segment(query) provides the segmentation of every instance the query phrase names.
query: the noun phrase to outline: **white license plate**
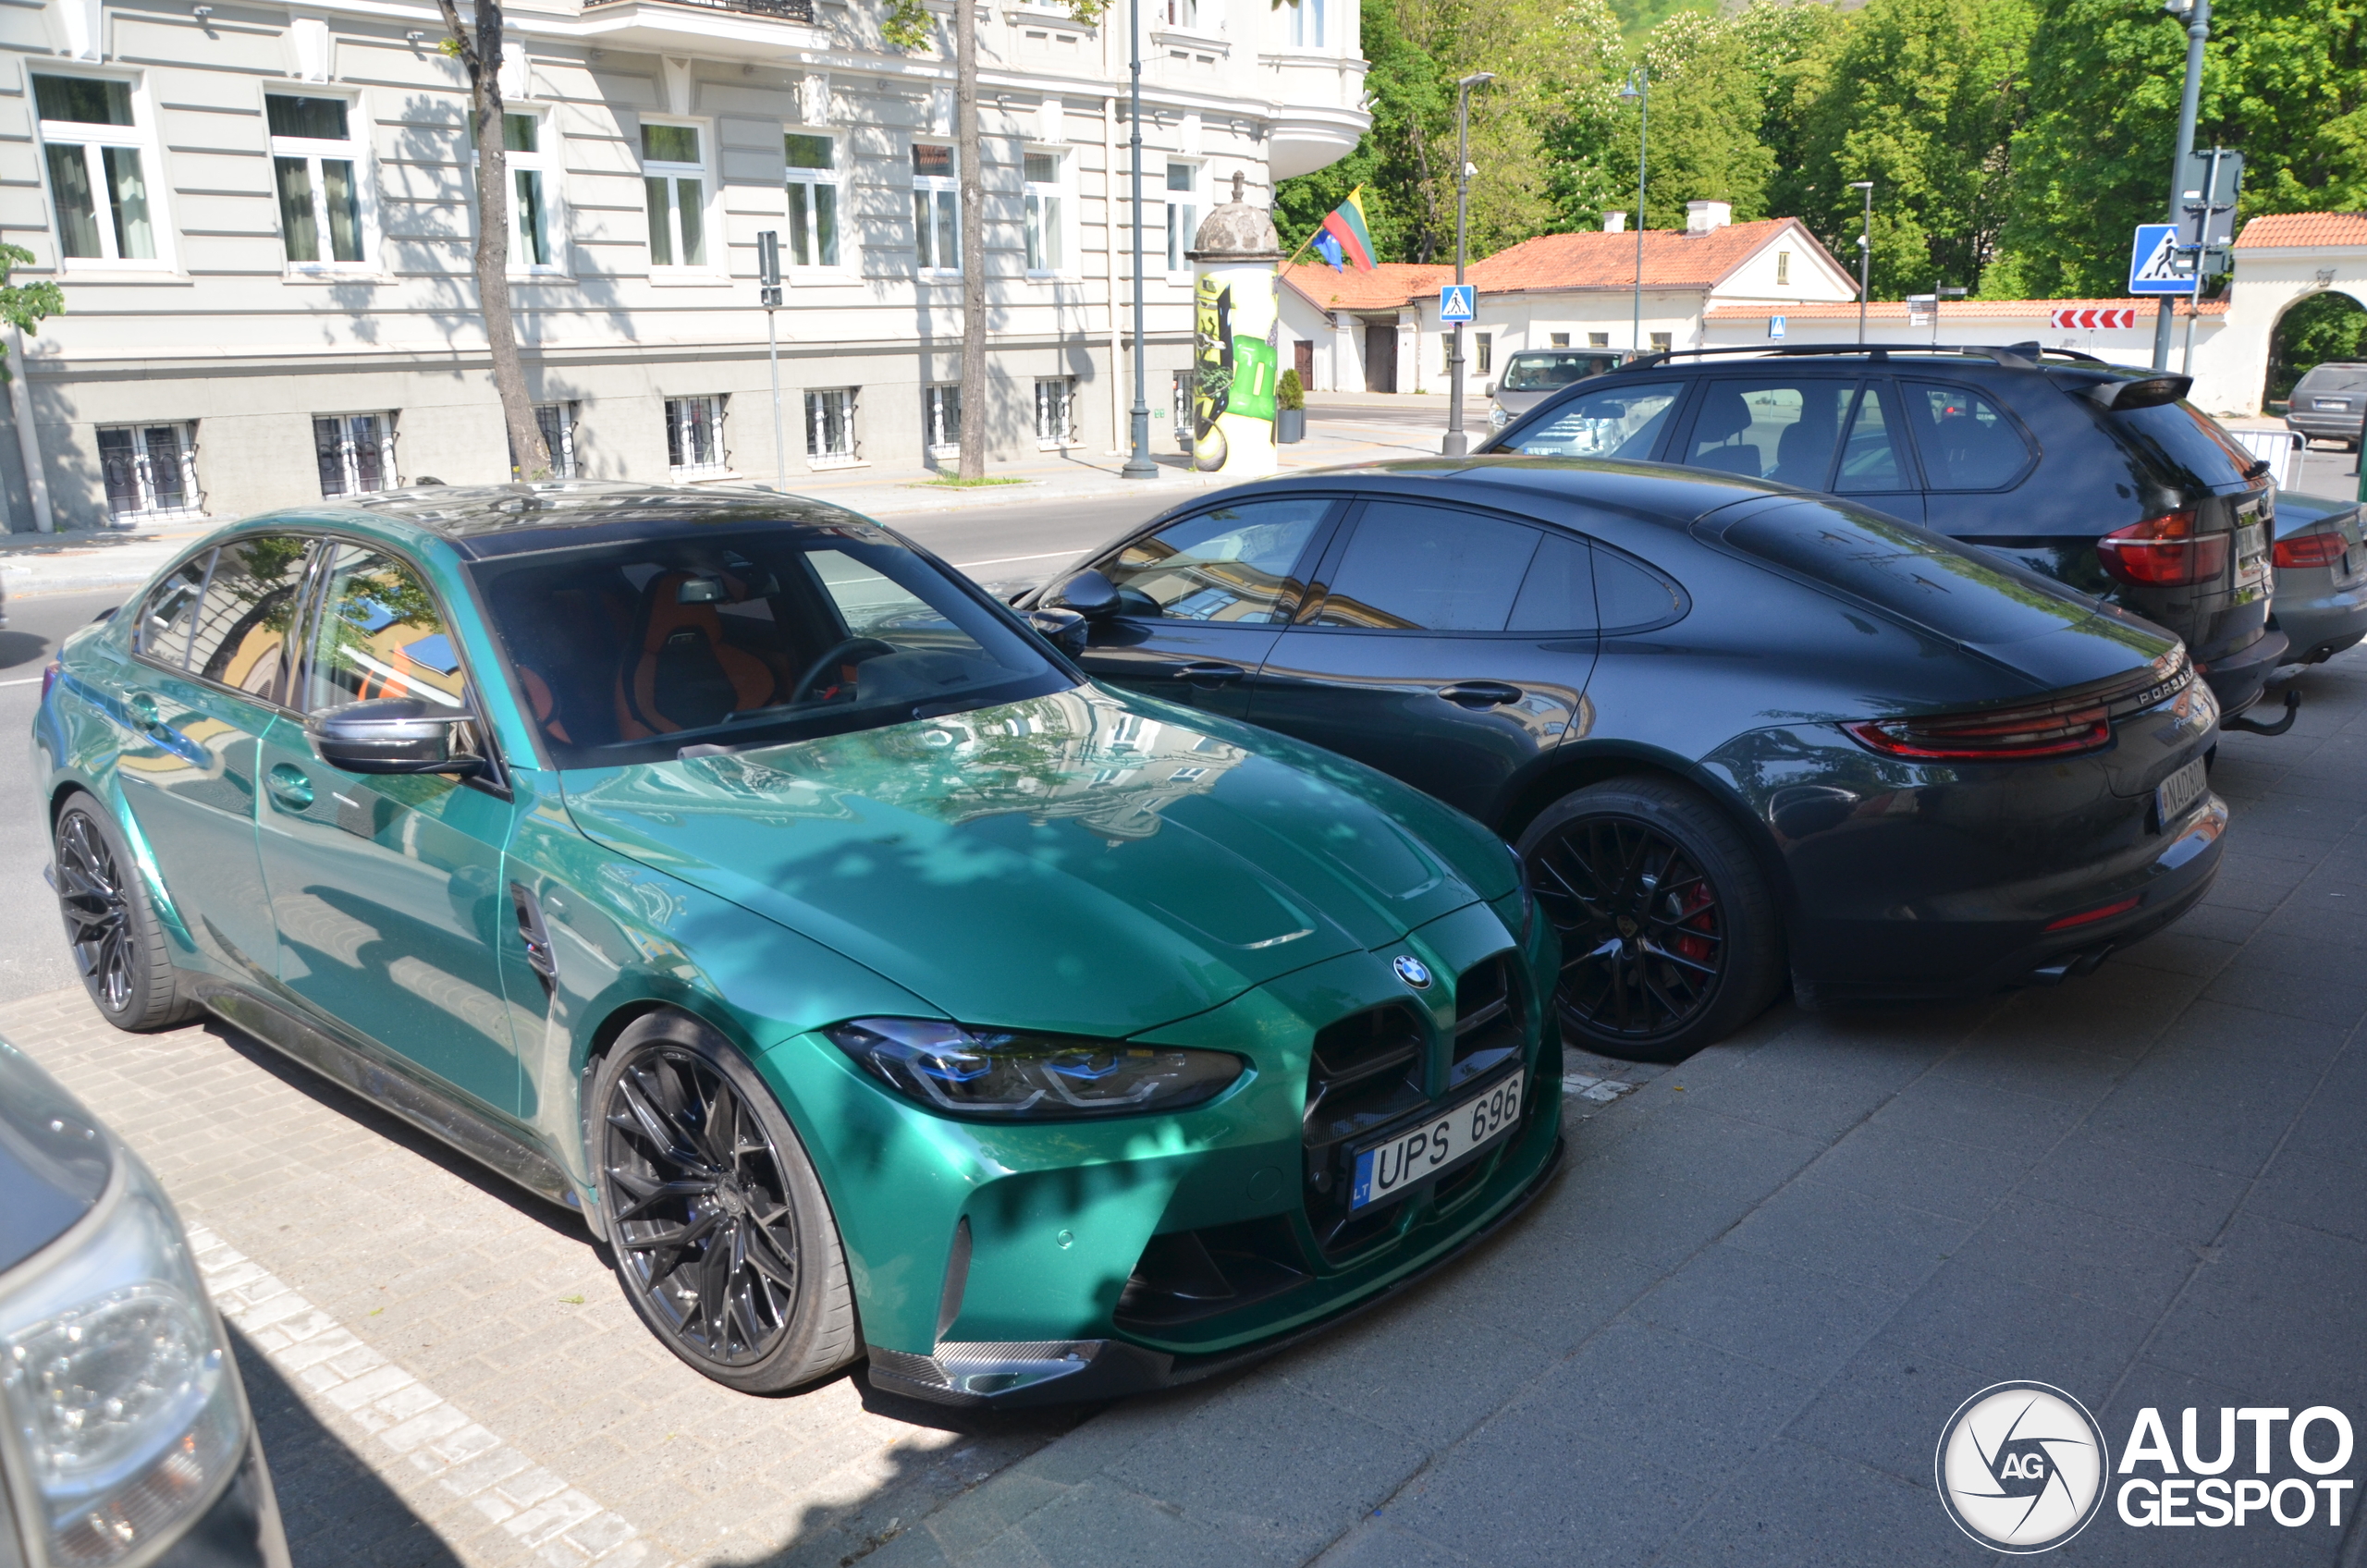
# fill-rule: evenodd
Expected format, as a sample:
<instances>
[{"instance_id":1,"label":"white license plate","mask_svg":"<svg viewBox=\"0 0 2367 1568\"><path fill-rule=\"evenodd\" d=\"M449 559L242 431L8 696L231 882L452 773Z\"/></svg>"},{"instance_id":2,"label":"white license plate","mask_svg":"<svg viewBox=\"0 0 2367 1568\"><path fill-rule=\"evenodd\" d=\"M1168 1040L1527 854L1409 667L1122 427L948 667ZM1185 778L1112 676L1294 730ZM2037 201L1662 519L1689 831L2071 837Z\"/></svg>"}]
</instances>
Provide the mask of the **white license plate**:
<instances>
[{"instance_id":1,"label":"white license plate","mask_svg":"<svg viewBox=\"0 0 2367 1568\"><path fill-rule=\"evenodd\" d=\"M2258 585L2265 582L2270 553L2266 528L2260 523L2248 523L2236 529L2234 540L2237 556L2236 582L2238 587Z\"/></svg>"},{"instance_id":2,"label":"white license plate","mask_svg":"<svg viewBox=\"0 0 2367 1568\"><path fill-rule=\"evenodd\" d=\"M2166 831L2207 792L2207 775L2205 760L2198 758L2177 770L2156 787L2157 820L2162 831Z\"/></svg>"},{"instance_id":3,"label":"white license plate","mask_svg":"<svg viewBox=\"0 0 2367 1568\"><path fill-rule=\"evenodd\" d=\"M2313 409L2324 410L2348 410L2350 405L2347 399L2315 398L2313 402Z\"/></svg>"},{"instance_id":4,"label":"white license plate","mask_svg":"<svg viewBox=\"0 0 2367 1568\"><path fill-rule=\"evenodd\" d=\"M1525 1074L1519 1071L1485 1092L1449 1108L1418 1127L1355 1156L1350 1207L1353 1211L1394 1198L1509 1133L1518 1121Z\"/></svg>"}]
</instances>

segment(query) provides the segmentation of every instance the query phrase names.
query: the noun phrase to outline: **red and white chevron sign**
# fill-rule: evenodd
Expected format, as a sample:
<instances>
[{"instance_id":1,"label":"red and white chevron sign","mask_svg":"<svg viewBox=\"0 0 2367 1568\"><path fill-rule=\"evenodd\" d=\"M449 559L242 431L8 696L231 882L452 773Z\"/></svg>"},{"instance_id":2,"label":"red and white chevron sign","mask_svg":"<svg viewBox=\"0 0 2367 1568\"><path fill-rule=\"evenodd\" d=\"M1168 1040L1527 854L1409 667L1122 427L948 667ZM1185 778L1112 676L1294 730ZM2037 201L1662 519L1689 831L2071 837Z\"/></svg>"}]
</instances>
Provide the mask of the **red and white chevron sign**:
<instances>
[{"instance_id":1,"label":"red and white chevron sign","mask_svg":"<svg viewBox=\"0 0 2367 1568\"><path fill-rule=\"evenodd\" d=\"M2056 329L2091 330L2096 329L2128 329L2136 326L2137 309L2124 307L2103 308L2086 308L2056 309L2051 312L2050 326Z\"/></svg>"}]
</instances>

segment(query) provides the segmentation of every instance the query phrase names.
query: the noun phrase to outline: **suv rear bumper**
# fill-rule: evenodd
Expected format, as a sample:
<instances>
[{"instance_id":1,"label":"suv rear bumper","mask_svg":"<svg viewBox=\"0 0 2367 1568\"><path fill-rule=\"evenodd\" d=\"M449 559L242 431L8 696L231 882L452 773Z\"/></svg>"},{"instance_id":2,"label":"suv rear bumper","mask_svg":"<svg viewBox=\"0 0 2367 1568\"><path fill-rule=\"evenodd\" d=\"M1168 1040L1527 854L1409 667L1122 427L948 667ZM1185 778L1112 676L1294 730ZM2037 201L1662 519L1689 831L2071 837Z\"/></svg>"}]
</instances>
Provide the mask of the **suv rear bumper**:
<instances>
[{"instance_id":1,"label":"suv rear bumper","mask_svg":"<svg viewBox=\"0 0 2367 1568\"><path fill-rule=\"evenodd\" d=\"M2196 666L2218 703L2224 717L2237 716L2259 701L2268 679L2286 658L2292 643L2283 631L2266 630L2251 643L2239 650L2207 660L2197 659Z\"/></svg>"},{"instance_id":2,"label":"suv rear bumper","mask_svg":"<svg viewBox=\"0 0 2367 1568\"><path fill-rule=\"evenodd\" d=\"M2361 422L2358 417L2346 413L2330 412L2325 414L2287 414L2285 419L2288 427L2307 439L2321 439L2355 443L2360 439Z\"/></svg>"}]
</instances>

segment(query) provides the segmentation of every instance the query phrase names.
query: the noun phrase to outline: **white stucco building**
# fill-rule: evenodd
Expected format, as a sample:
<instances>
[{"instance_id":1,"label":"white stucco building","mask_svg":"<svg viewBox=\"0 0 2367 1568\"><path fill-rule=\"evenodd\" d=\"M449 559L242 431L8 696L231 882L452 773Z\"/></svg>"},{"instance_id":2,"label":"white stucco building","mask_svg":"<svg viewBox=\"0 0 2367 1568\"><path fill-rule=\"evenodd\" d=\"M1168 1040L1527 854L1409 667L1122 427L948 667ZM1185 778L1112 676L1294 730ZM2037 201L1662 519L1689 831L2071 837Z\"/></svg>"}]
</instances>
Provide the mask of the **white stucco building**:
<instances>
[{"instance_id":1,"label":"white stucco building","mask_svg":"<svg viewBox=\"0 0 2367 1568\"><path fill-rule=\"evenodd\" d=\"M563 470L589 477L771 480L872 464L902 470L950 456L960 398L987 399L991 463L1115 447L1131 398L1126 32L1031 0L981 9L982 142L955 145L950 6L934 3L937 45L908 55L880 42L882 7L837 0L516 0L503 71L518 214L510 277L530 386ZM0 8L0 237L34 253L17 280L58 279L68 309L27 340L22 397L10 398L0 477L12 527L33 525L25 455L35 452L59 526L242 512L433 476L453 484L509 476L472 277L473 181L462 71L436 47L446 31L434 0L49 0ZM1155 409L1190 354L1190 235L1237 172L1257 194L1348 152L1366 126L1355 0L1157 0L1144 8L1145 265ZM991 349L987 383L959 386L958 170L974 156L985 189ZM786 453L777 454L754 265L758 232L779 234L788 300L779 315Z\"/></svg>"}]
</instances>

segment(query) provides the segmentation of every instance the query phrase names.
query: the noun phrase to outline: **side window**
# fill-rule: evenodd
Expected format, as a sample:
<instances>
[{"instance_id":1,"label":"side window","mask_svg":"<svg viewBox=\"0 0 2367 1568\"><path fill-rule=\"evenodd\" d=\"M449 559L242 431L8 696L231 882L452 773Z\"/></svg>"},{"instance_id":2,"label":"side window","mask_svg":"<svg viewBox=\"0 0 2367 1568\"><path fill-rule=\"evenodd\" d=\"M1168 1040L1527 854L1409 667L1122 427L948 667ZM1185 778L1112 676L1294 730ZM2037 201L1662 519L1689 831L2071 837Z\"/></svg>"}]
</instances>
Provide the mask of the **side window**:
<instances>
[{"instance_id":1,"label":"side window","mask_svg":"<svg viewBox=\"0 0 2367 1568\"><path fill-rule=\"evenodd\" d=\"M1333 502L1325 496L1297 496L1239 504L1188 517L1127 546L1098 568L1119 590L1124 614L1254 625L1275 624L1287 618L1291 571L1308 547Z\"/></svg>"},{"instance_id":2,"label":"side window","mask_svg":"<svg viewBox=\"0 0 2367 1568\"><path fill-rule=\"evenodd\" d=\"M1834 489L1841 493L1875 493L1913 488L1897 446L1895 390L1879 381L1867 384L1852 418Z\"/></svg>"},{"instance_id":3,"label":"side window","mask_svg":"<svg viewBox=\"0 0 2367 1568\"><path fill-rule=\"evenodd\" d=\"M176 668L186 668L190 635L215 552L208 548L190 557L163 580L143 603L136 633L137 651L147 659Z\"/></svg>"},{"instance_id":4,"label":"side window","mask_svg":"<svg viewBox=\"0 0 2367 1568\"><path fill-rule=\"evenodd\" d=\"M1686 605L1677 591L1668 581L1633 561L1610 550L1596 550L1593 555L1596 602L1601 628L1607 631L1642 629L1666 623L1683 615Z\"/></svg>"},{"instance_id":5,"label":"side window","mask_svg":"<svg viewBox=\"0 0 2367 1568\"><path fill-rule=\"evenodd\" d=\"M336 544L319 609L313 620L299 708L313 714L366 699L413 696L456 711L468 705L461 660L433 598L411 567L374 548L353 544Z\"/></svg>"},{"instance_id":6,"label":"side window","mask_svg":"<svg viewBox=\"0 0 2367 1568\"><path fill-rule=\"evenodd\" d=\"M1904 388L1908 415L1932 490L1978 490L1998 488L2014 483L2033 457L2021 433L1991 400L1964 387L1911 382Z\"/></svg>"},{"instance_id":7,"label":"side window","mask_svg":"<svg viewBox=\"0 0 2367 1568\"><path fill-rule=\"evenodd\" d=\"M1329 591L1312 624L1322 627L1494 632L1504 629L1542 539L1538 530L1472 513L1423 505L1386 501L1367 505L1338 565L1330 574Z\"/></svg>"},{"instance_id":8,"label":"side window","mask_svg":"<svg viewBox=\"0 0 2367 1568\"><path fill-rule=\"evenodd\" d=\"M1824 489L1842 421L1855 386L1852 381L1792 376L1782 380L1723 378L1708 383L1682 460L1685 464L1819 490Z\"/></svg>"},{"instance_id":9,"label":"side window","mask_svg":"<svg viewBox=\"0 0 2367 1568\"><path fill-rule=\"evenodd\" d=\"M1527 455L1650 459L1682 391L1682 384L1673 381L1613 386L1576 398L1533 425L1519 431L1504 447Z\"/></svg>"},{"instance_id":10,"label":"side window","mask_svg":"<svg viewBox=\"0 0 2367 1568\"><path fill-rule=\"evenodd\" d=\"M1592 547L1587 542L1559 533L1548 533L1538 550L1521 587L1505 630L1516 631L1577 631L1593 630L1597 623Z\"/></svg>"},{"instance_id":11,"label":"side window","mask_svg":"<svg viewBox=\"0 0 2367 1568\"><path fill-rule=\"evenodd\" d=\"M283 695L283 651L293 619L308 541L299 536L267 535L226 545L218 551L190 644L188 669L202 679L277 704Z\"/></svg>"}]
</instances>

